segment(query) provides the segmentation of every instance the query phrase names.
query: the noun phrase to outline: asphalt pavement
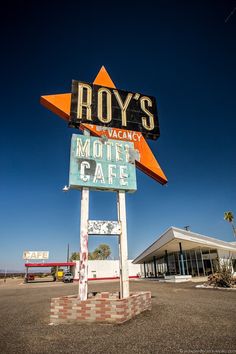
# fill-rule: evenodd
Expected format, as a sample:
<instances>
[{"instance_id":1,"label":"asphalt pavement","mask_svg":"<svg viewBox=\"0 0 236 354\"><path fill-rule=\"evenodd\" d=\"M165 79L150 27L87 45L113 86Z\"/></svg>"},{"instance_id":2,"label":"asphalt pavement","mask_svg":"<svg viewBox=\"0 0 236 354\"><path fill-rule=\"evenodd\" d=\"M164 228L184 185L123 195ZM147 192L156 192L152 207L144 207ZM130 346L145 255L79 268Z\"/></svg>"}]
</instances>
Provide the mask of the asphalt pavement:
<instances>
[{"instance_id":1,"label":"asphalt pavement","mask_svg":"<svg viewBox=\"0 0 236 354\"><path fill-rule=\"evenodd\" d=\"M135 318L121 325L103 324L91 324L79 323L53 326L49 324L49 309L51 297L76 294L78 290L78 284L67 284L42 282L23 285L22 280L9 280L5 284L1 279L0 284L0 354L43 353L119 353L132 353L236 353L236 291L204 289L195 288L196 283L171 284L145 280L130 281L130 291L147 290L152 291L152 310L144 312ZM89 291L119 291L119 281L107 282L91 281L89 285Z\"/></svg>"}]
</instances>

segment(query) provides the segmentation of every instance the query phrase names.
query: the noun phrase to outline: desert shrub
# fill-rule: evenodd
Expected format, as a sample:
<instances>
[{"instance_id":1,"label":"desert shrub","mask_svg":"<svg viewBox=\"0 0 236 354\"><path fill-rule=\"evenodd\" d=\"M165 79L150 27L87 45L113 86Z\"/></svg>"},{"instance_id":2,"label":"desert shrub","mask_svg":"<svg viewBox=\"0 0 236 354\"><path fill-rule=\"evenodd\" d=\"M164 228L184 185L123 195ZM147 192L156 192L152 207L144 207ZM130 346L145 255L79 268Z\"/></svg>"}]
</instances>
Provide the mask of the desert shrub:
<instances>
[{"instance_id":1,"label":"desert shrub","mask_svg":"<svg viewBox=\"0 0 236 354\"><path fill-rule=\"evenodd\" d=\"M231 268L229 265L231 262L227 261L229 260L219 261L219 258L217 261L217 271L213 274L208 277L208 284L217 287L221 287L228 288L233 287L234 283L235 285L235 281L233 278Z\"/></svg>"}]
</instances>

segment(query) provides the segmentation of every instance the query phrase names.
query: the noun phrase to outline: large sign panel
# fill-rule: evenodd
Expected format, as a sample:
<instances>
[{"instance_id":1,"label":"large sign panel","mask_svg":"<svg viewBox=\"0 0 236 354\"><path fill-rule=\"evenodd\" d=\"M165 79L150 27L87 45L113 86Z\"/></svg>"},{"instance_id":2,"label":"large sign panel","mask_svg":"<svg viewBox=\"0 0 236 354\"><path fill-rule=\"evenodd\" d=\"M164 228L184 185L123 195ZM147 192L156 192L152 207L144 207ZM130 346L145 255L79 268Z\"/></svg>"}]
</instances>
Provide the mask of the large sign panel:
<instances>
[{"instance_id":1,"label":"large sign panel","mask_svg":"<svg viewBox=\"0 0 236 354\"><path fill-rule=\"evenodd\" d=\"M49 258L49 251L24 251L23 254L23 259L28 260L36 260L40 259L45 260Z\"/></svg>"},{"instance_id":2,"label":"large sign panel","mask_svg":"<svg viewBox=\"0 0 236 354\"><path fill-rule=\"evenodd\" d=\"M119 128L109 127L107 122L107 128L105 123L100 123L104 126L92 125L89 119L89 124L81 123L78 127L77 125L80 121L77 117L78 104L76 105L78 98L78 94L75 93L78 92L78 85L79 81L74 82L73 104L72 101L72 93L57 94L53 94L40 97L41 104L51 111L71 124L81 129L86 129L90 131L92 135L98 136L105 135L110 139L126 140L134 142L135 149L139 150L140 159L135 165L143 172L163 185L167 183L167 179L156 158L152 152L144 136L146 137L146 135L139 131L130 130L126 127L123 129ZM104 67L102 67L93 82L93 85L107 88L112 92L115 90L119 92L121 90L116 90L116 87L108 73ZM137 98L138 94L133 94L132 99ZM84 115L86 112L86 106L84 109ZM86 95L86 88L83 94ZM84 97L85 102L86 104L86 97ZM150 131L149 136L152 134ZM104 100L107 97L103 97ZM92 85L89 84L90 88Z\"/></svg>"},{"instance_id":3,"label":"large sign panel","mask_svg":"<svg viewBox=\"0 0 236 354\"><path fill-rule=\"evenodd\" d=\"M142 133L147 138L154 140L158 138L160 134L157 112L156 101L154 97L138 93L134 93L122 90L82 82L73 80L72 85L71 110L70 113L70 126L78 128L81 123L85 123L109 127L125 129Z\"/></svg>"},{"instance_id":4,"label":"large sign panel","mask_svg":"<svg viewBox=\"0 0 236 354\"><path fill-rule=\"evenodd\" d=\"M133 193L137 189L136 180L136 175L134 159L132 157L134 153L134 145L130 142L124 142L105 138L100 138L75 134L73 134L71 144L70 166L69 183L70 188L79 189L82 187L89 187L96 190L108 190L112 191L117 190L125 190Z\"/></svg>"}]
</instances>

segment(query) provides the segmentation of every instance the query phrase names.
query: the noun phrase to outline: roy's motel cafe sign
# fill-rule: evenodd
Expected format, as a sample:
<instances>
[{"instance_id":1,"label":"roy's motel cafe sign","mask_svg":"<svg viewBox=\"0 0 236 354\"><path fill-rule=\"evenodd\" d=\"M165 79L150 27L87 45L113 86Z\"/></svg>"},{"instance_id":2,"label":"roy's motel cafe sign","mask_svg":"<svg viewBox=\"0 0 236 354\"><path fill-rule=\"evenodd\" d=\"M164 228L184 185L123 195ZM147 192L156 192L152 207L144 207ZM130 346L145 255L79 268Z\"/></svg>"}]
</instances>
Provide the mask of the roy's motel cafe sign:
<instances>
[{"instance_id":1,"label":"roy's motel cafe sign","mask_svg":"<svg viewBox=\"0 0 236 354\"><path fill-rule=\"evenodd\" d=\"M160 136L156 102L155 98L148 95L117 89L103 66L92 84L74 80L72 82L72 93L45 96L41 96L41 103L46 107L67 121L70 127L84 130L84 135L78 134L72 134L70 162L69 187L75 189L82 189L81 198L80 237L80 260L79 297L81 301L87 300L88 260L88 234L97 234L97 228L92 227L93 231L89 231L90 226L104 224L109 231L111 223L118 227L117 231L120 238L120 288L121 298L129 297L129 280L127 259L128 255L127 242L127 229L125 199L125 191L133 192L137 189L135 165L148 175L162 184L168 182L165 175L147 144L146 139L156 139ZM118 221L89 221L89 189L117 191L117 201Z\"/></svg>"},{"instance_id":2,"label":"roy's motel cafe sign","mask_svg":"<svg viewBox=\"0 0 236 354\"><path fill-rule=\"evenodd\" d=\"M147 143L146 139L156 140L160 134L156 102L155 98L149 95L117 89L103 66L92 84L74 80L72 82L72 93L41 96L41 103L46 107L67 121L70 127L86 130L100 139L78 135L72 135L69 184L72 188L87 187L94 189L102 189L136 191L136 185L134 169L134 159L138 168L162 184L168 183L166 177Z\"/></svg>"}]
</instances>

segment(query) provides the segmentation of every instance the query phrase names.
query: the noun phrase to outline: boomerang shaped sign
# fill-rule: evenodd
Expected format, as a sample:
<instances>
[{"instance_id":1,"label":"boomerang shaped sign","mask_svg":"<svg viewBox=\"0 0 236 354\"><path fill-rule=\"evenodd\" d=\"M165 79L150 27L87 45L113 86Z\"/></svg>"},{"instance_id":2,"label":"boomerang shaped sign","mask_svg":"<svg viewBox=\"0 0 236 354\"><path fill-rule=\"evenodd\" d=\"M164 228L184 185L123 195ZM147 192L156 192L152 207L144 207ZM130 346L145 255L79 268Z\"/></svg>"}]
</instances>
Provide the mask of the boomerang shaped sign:
<instances>
[{"instance_id":1,"label":"boomerang shaped sign","mask_svg":"<svg viewBox=\"0 0 236 354\"><path fill-rule=\"evenodd\" d=\"M105 136L110 139L129 141L134 142L134 147L139 153L139 159L136 160L136 166L143 172L163 185L167 183L167 179L165 175L147 143L144 137L155 139L159 136L159 127L156 112L154 98L138 94L126 93L126 91L117 90L106 69L102 67L99 72L92 85L90 84L73 81L72 89L73 93L69 93L53 95L41 96L40 101L42 105L68 122L72 126L82 130L87 129L95 136ZM104 95L108 104L104 108ZM80 101L78 101L78 90L82 90L80 93ZM133 98L130 110L127 109L131 100ZM118 108L120 113L120 119L116 115ZM95 100L95 97L101 100L101 104ZM139 131L132 130L136 127ZM129 112L131 118L127 117ZM112 119L114 114L115 120ZM139 106L135 101L139 102ZM130 131L129 127L133 128ZM96 115L94 107L96 108Z\"/></svg>"}]
</instances>

